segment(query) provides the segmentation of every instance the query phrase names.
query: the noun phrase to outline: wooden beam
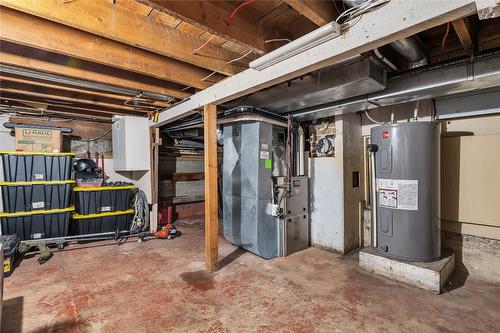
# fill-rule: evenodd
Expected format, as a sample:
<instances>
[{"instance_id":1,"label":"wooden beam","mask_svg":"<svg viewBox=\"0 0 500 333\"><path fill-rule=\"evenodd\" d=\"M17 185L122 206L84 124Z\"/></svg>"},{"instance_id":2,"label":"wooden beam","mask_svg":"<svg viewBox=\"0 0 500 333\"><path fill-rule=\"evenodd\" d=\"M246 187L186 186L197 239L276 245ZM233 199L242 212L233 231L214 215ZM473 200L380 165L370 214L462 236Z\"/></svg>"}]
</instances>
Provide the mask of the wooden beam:
<instances>
[{"instance_id":1,"label":"wooden beam","mask_svg":"<svg viewBox=\"0 0 500 333\"><path fill-rule=\"evenodd\" d=\"M258 17L244 10L239 11L233 18L230 24L226 22L228 15L234 10L234 6L230 3L221 1L183 1L161 0L138 0L140 2L181 20L189 23L201 29L228 40L241 44L250 49L260 54L265 53L263 33L259 27Z\"/></svg>"},{"instance_id":2,"label":"wooden beam","mask_svg":"<svg viewBox=\"0 0 500 333\"><path fill-rule=\"evenodd\" d=\"M7 42L2 42L0 49L0 63L10 65L66 76L79 79L83 79L136 90L161 94L169 96L177 95L186 97L190 94L179 91L164 81L150 77L81 60L72 58L65 56Z\"/></svg>"},{"instance_id":3,"label":"wooden beam","mask_svg":"<svg viewBox=\"0 0 500 333\"><path fill-rule=\"evenodd\" d=\"M217 269L218 255L218 194L217 171L217 141L216 137L217 121L217 112L216 105L210 104L204 106L204 166L205 180L204 184L205 202L205 261L207 270L213 272Z\"/></svg>"},{"instance_id":4,"label":"wooden beam","mask_svg":"<svg viewBox=\"0 0 500 333\"><path fill-rule=\"evenodd\" d=\"M335 20L338 16L332 1L314 0L284 0L285 2L301 14L317 25L322 26L327 24Z\"/></svg>"},{"instance_id":5,"label":"wooden beam","mask_svg":"<svg viewBox=\"0 0 500 333\"><path fill-rule=\"evenodd\" d=\"M95 96L103 97L108 98L119 99L123 101L130 99L130 95L117 94L113 93L107 93L96 90L91 89L77 88L70 86L48 82L38 79L18 77L13 76L1 75L0 80L3 82L23 84L29 85L34 87L34 89L38 89L38 87L48 88L71 92L78 93L90 93Z\"/></svg>"},{"instance_id":6,"label":"wooden beam","mask_svg":"<svg viewBox=\"0 0 500 333\"><path fill-rule=\"evenodd\" d=\"M0 91L0 98L2 99L24 103L29 103L43 105L53 106L58 107L62 107L73 110L80 110L86 112L92 112L92 114L107 114L111 116L116 115L133 115L137 116L146 115L146 111L132 110L112 109L103 107L95 106L91 104L75 103L69 103L65 106L64 101L52 99L48 99L32 96L25 94L18 93L14 94L8 92Z\"/></svg>"},{"instance_id":7,"label":"wooden beam","mask_svg":"<svg viewBox=\"0 0 500 333\"><path fill-rule=\"evenodd\" d=\"M35 106L31 106L24 102L19 102L11 100L5 100L0 97L0 105L20 114L19 112L26 113L33 115L48 117L70 118L73 119L89 119L97 121L106 122L111 122L111 115L86 111L73 110L73 109L62 107L47 106L46 108L42 109Z\"/></svg>"},{"instance_id":8,"label":"wooden beam","mask_svg":"<svg viewBox=\"0 0 500 333\"><path fill-rule=\"evenodd\" d=\"M203 40L177 29L151 21L146 17L138 15L119 6L114 5L111 1L67 1L63 2L52 0L43 1L35 0L0 0L0 5L8 7L82 30L104 37L195 65L228 75L233 75L244 69L245 65L227 64L228 61L239 57L239 55L208 43L202 50L194 55L193 50L204 44Z\"/></svg>"},{"instance_id":9,"label":"wooden beam","mask_svg":"<svg viewBox=\"0 0 500 333\"><path fill-rule=\"evenodd\" d=\"M250 69L224 80L191 96L186 102L177 105L161 113L159 122L152 126L161 126L186 116L196 109L207 104L220 104L308 73L334 64L352 57L431 28L476 13L475 0L434 1L402 0L392 0L375 12L364 15L358 23L352 26L341 36L320 44L260 71ZM377 27L373 29L366 29L366 27Z\"/></svg>"},{"instance_id":10,"label":"wooden beam","mask_svg":"<svg viewBox=\"0 0 500 333\"><path fill-rule=\"evenodd\" d=\"M462 18L451 22L453 26L453 27L461 43L465 50L469 50L469 51L473 49L473 40L470 28L470 25L467 19L468 18Z\"/></svg>"},{"instance_id":11,"label":"wooden beam","mask_svg":"<svg viewBox=\"0 0 500 333\"><path fill-rule=\"evenodd\" d=\"M69 27L4 7L0 10L0 39L52 52L133 72L201 89L211 85L201 79L207 76L211 72L195 66L134 47L130 47L124 44ZM43 31L43 33L32 33L35 31Z\"/></svg>"},{"instance_id":12,"label":"wooden beam","mask_svg":"<svg viewBox=\"0 0 500 333\"><path fill-rule=\"evenodd\" d=\"M91 94L67 92L67 91L49 88L37 87L25 84L6 82L0 76L0 92L5 92L15 94L20 94L28 96L38 97L53 100L57 100L65 102L78 103L83 105L96 106L120 110L128 110L132 111L136 110L134 107L125 105L123 100L103 97L98 97Z\"/></svg>"}]
</instances>

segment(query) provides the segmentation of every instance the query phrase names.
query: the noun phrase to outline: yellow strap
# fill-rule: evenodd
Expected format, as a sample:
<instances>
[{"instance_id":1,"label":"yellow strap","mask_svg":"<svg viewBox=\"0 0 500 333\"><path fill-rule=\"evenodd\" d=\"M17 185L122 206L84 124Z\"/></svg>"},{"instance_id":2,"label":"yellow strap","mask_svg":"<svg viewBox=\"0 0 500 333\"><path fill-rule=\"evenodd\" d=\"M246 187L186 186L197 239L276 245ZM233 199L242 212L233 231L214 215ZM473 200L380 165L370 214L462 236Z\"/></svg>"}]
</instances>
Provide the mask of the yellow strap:
<instances>
[{"instance_id":1,"label":"yellow strap","mask_svg":"<svg viewBox=\"0 0 500 333\"><path fill-rule=\"evenodd\" d=\"M35 152L15 151L0 151L0 154L22 155L36 155L55 156L75 156L75 154L73 153L65 153L59 152L61 153L51 152Z\"/></svg>"},{"instance_id":2,"label":"yellow strap","mask_svg":"<svg viewBox=\"0 0 500 333\"><path fill-rule=\"evenodd\" d=\"M123 211L107 212L94 214L82 215L77 214L73 214L72 218L75 219L81 219L94 218L110 216L113 216L122 215L135 213L133 209L128 209L130 210Z\"/></svg>"},{"instance_id":3,"label":"yellow strap","mask_svg":"<svg viewBox=\"0 0 500 333\"><path fill-rule=\"evenodd\" d=\"M23 181L19 182L0 182L0 186L16 186L37 185L55 185L70 184L74 184L76 180L65 180L63 181L39 181L27 182Z\"/></svg>"},{"instance_id":4,"label":"yellow strap","mask_svg":"<svg viewBox=\"0 0 500 333\"><path fill-rule=\"evenodd\" d=\"M77 192L84 191L95 191L114 190L118 190L133 189L136 187L134 186L105 186L101 187L75 187L74 186L73 191Z\"/></svg>"},{"instance_id":5,"label":"yellow strap","mask_svg":"<svg viewBox=\"0 0 500 333\"><path fill-rule=\"evenodd\" d=\"M75 206L71 206L71 207L59 209L47 210L41 210L28 212L24 212L6 213L4 212L0 213L0 218L5 217L17 217L34 215L45 214L54 214L67 212L71 212L75 210Z\"/></svg>"}]
</instances>

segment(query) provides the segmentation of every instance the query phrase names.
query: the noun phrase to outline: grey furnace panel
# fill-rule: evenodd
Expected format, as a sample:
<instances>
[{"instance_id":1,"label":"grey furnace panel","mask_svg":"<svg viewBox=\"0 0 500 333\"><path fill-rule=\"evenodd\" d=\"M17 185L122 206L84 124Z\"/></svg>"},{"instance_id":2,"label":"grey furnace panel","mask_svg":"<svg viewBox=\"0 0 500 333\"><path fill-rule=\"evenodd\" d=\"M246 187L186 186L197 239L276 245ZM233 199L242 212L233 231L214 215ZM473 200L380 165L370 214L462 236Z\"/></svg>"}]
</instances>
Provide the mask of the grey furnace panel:
<instances>
[{"instance_id":1,"label":"grey furnace panel","mask_svg":"<svg viewBox=\"0 0 500 333\"><path fill-rule=\"evenodd\" d=\"M267 123L251 121L247 122L237 122L224 125L223 184L223 228L225 238L232 243L265 258L270 258L279 255L279 218L271 215L271 207L273 192L273 177L285 175L285 129Z\"/></svg>"}]
</instances>

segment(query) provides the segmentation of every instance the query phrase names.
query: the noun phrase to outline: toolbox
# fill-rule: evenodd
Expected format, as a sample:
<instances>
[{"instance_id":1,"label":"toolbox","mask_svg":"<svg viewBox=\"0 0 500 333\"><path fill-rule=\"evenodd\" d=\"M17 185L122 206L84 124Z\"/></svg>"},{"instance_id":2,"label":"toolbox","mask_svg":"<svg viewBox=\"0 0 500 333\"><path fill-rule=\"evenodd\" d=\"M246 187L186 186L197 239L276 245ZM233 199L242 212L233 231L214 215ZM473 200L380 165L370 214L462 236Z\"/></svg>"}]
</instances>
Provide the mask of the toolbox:
<instances>
[{"instance_id":1,"label":"toolbox","mask_svg":"<svg viewBox=\"0 0 500 333\"><path fill-rule=\"evenodd\" d=\"M20 241L18 235L0 235L0 243L2 244L3 260L3 272L5 277L9 276L12 272L15 266L16 261L18 256L18 248Z\"/></svg>"},{"instance_id":2,"label":"toolbox","mask_svg":"<svg viewBox=\"0 0 500 333\"><path fill-rule=\"evenodd\" d=\"M17 152L19 151L0 151L2 162L4 178L5 182L13 182L52 181L71 180L72 159L75 155L71 153Z\"/></svg>"},{"instance_id":3,"label":"toolbox","mask_svg":"<svg viewBox=\"0 0 500 333\"><path fill-rule=\"evenodd\" d=\"M106 186L102 187L96 187L92 188L82 187L75 187L73 190L75 199L76 213L80 215L98 214L100 213L120 211L126 211L129 207L129 202L134 186Z\"/></svg>"},{"instance_id":4,"label":"toolbox","mask_svg":"<svg viewBox=\"0 0 500 333\"><path fill-rule=\"evenodd\" d=\"M68 208L27 212L5 213L0 213L1 230L3 234L14 234L18 236L21 241L28 240L69 236L69 230L71 213L74 211L74 207L68 207Z\"/></svg>"},{"instance_id":5,"label":"toolbox","mask_svg":"<svg viewBox=\"0 0 500 333\"><path fill-rule=\"evenodd\" d=\"M10 213L19 212L26 212L38 210L49 210L66 208L70 206L71 193L72 187L75 181L71 180L65 181L47 181L25 182L0 182L4 212Z\"/></svg>"},{"instance_id":6,"label":"toolbox","mask_svg":"<svg viewBox=\"0 0 500 333\"><path fill-rule=\"evenodd\" d=\"M125 231L130 229L131 220L134 210L130 209L130 210L112 212L108 212L97 214L90 214L86 215L74 214L72 224L72 234L80 235L106 232L121 231Z\"/></svg>"}]
</instances>

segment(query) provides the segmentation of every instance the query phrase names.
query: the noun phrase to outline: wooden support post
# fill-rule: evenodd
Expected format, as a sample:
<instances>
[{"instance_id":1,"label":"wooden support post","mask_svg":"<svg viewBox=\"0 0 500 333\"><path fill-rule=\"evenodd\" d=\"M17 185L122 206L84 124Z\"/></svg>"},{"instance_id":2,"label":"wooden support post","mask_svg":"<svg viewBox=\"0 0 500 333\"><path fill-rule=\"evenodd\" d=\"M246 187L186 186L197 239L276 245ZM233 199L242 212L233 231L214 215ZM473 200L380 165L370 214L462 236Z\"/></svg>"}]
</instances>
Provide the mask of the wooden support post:
<instances>
[{"instance_id":1,"label":"wooden support post","mask_svg":"<svg viewBox=\"0 0 500 333\"><path fill-rule=\"evenodd\" d=\"M204 185L205 201L205 257L206 267L208 271L213 272L217 269L218 253L218 211L217 166L217 142L216 137L217 115L216 105L212 104L204 105L204 165L205 181Z\"/></svg>"}]
</instances>

